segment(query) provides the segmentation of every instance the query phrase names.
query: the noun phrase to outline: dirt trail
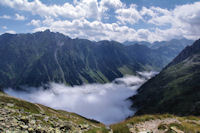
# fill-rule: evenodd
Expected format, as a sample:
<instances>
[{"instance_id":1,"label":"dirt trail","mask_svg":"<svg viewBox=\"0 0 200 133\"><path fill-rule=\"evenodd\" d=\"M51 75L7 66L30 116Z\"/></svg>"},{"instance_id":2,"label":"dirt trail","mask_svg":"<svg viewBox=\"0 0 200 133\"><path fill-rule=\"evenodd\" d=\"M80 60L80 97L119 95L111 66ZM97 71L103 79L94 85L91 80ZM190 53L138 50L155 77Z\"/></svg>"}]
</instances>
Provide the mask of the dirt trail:
<instances>
[{"instance_id":1,"label":"dirt trail","mask_svg":"<svg viewBox=\"0 0 200 133\"><path fill-rule=\"evenodd\" d=\"M41 113L44 113L45 112L42 107L38 104L35 104L40 110Z\"/></svg>"},{"instance_id":2,"label":"dirt trail","mask_svg":"<svg viewBox=\"0 0 200 133\"><path fill-rule=\"evenodd\" d=\"M137 133L135 132L144 133L150 132L157 133L163 133L166 131L164 130L158 130L159 125L164 124L168 125L172 123L180 123L180 121L179 121L175 118L167 118L165 119L161 119L151 120L139 123L134 125L133 127L129 128L129 131L132 133Z\"/></svg>"}]
</instances>

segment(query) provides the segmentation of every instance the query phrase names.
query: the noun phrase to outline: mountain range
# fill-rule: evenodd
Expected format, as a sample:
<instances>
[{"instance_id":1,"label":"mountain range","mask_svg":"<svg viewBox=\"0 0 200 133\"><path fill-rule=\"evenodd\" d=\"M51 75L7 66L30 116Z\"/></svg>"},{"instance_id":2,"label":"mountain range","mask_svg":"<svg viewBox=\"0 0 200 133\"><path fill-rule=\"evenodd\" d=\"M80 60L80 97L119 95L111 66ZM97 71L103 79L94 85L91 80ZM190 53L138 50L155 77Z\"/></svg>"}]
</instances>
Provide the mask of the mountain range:
<instances>
[{"instance_id":1,"label":"mountain range","mask_svg":"<svg viewBox=\"0 0 200 133\"><path fill-rule=\"evenodd\" d=\"M129 45L134 45L138 44L140 45L144 45L150 48L157 49L161 47L174 47L174 48L178 47L177 49L180 47L184 48L185 46L192 45L193 41L194 42L193 40L189 40L185 38L181 38L183 39L174 39L167 41L157 41L150 43L152 42L142 41L127 41L123 42L123 44L128 46Z\"/></svg>"},{"instance_id":2,"label":"mountain range","mask_svg":"<svg viewBox=\"0 0 200 133\"><path fill-rule=\"evenodd\" d=\"M45 132L82 132L91 133L95 132L102 133L119 133L144 132L200 132L199 116L200 112L200 93L199 89L200 77L200 40L195 41L193 45L186 46L179 55L177 50L184 47L175 47L178 42L174 44L174 49L172 45L163 45L156 48L151 48L140 44L128 45L124 45L118 42L112 41L102 41L96 42L83 39L72 39L59 33L54 33L47 30L43 32L38 32L31 34L4 34L0 36L0 88L9 87L14 87L21 89L22 85L33 86L37 86L51 82L57 82L69 85L98 82L102 83L112 81L115 77L120 77L126 74L134 74L138 71L151 70L161 70L161 72L142 85L138 90L138 94L129 98L133 100L132 108L137 108L136 116L131 117L119 123L108 126L102 124L97 121L88 119L76 114L50 108L43 105L28 102L8 95L0 91L0 132L14 131ZM173 56L177 56L173 60Z\"/></svg>"},{"instance_id":3,"label":"mountain range","mask_svg":"<svg viewBox=\"0 0 200 133\"><path fill-rule=\"evenodd\" d=\"M72 39L60 33L56 33L45 30L47 31L24 34L9 34L7 33L0 36L0 85L1 88L9 87L20 88L20 86L39 86L51 82L64 83L71 86L86 83L95 83L93 82L103 83L111 81L126 74L134 74L138 71L151 70L160 70L179 53L175 50L167 45L163 48L153 49L143 45L133 45L127 46L115 41L101 41L97 42L84 39ZM179 50L182 50L180 46Z\"/></svg>"},{"instance_id":4,"label":"mountain range","mask_svg":"<svg viewBox=\"0 0 200 133\"><path fill-rule=\"evenodd\" d=\"M152 43L144 41L137 41L131 42L127 41L123 43L123 44L127 46L134 45L143 45L155 50L159 52L159 55L161 55L165 56L165 65L166 65L170 62L187 46L192 45L194 41L193 40L189 40L185 38L181 38L183 39L174 39L167 41L157 41Z\"/></svg>"}]
</instances>

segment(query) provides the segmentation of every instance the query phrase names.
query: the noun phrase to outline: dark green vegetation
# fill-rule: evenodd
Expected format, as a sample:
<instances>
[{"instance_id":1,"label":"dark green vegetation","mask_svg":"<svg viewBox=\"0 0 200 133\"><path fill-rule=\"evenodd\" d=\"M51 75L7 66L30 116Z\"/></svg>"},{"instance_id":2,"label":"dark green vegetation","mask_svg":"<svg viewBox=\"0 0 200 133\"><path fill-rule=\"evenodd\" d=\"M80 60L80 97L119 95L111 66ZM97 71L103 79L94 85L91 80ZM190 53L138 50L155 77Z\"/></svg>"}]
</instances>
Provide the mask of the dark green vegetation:
<instances>
[{"instance_id":1,"label":"dark green vegetation","mask_svg":"<svg viewBox=\"0 0 200 133\"><path fill-rule=\"evenodd\" d=\"M85 83L91 83L96 82L103 83L111 81L117 77L121 77L126 74L133 74L137 71L150 70L159 70L165 66L173 57L169 57L167 53L163 54L158 49L151 49L142 45L138 45L126 46L114 41L103 41L97 42L81 39L72 39L59 33L54 33L47 30L46 31L29 34L4 34L0 36L0 88L9 87L17 88L22 85L37 86L51 82L64 83L70 85L77 85Z\"/></svg>"},{"instance_id":2,"label":"dark green vegetation","mask_svg":"<svg viewBox=\"0 0 200 133\"><path fill-rule=\"evenodd\" d=\"M200 40L198 40L191 46L186 47L168 66L166 66L158 75L151 79L143 85L141 87L138 91L137 95L132 97L134 104L133 106L138 108L137 114L145 114L164 113L168 113L180 115L200 115Z\"/></svg>"}]
</instances>

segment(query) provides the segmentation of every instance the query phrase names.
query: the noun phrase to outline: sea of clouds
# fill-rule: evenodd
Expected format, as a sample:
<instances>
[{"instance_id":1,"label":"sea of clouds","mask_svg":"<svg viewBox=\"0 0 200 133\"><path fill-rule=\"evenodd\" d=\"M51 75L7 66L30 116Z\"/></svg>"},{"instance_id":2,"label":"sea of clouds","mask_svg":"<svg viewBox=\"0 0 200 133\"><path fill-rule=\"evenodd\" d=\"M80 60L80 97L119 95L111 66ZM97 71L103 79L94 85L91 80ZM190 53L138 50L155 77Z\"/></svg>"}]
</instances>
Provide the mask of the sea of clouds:
<instances>
[{"instance_id":1,"label":"sea of clouds","mask_svg":"<svg viewBox=\"0 0 200 133\"><path fill-rule=\"evenodd\" d=\"M10 88L5 90L6 93L10 95L35 103L39 103L56 109L60 109L65 110L69 112L74 112L85 117L96 120L108 125L114 123L121 121L134 114L136 110L130 109L131 103L132 102L126 99L136 94L139 87L150 78L156 74L156 72L138 72L137 76L132 76L128 75L122 78L116 78L113 82L104 84L87 84L79 86L75 86L71 87L63 84L53 83L49 83L49 89L44 89L43 87L35 88L31 87L26 89L30 91L17 91Z\"/></svg>"}]
</instances>

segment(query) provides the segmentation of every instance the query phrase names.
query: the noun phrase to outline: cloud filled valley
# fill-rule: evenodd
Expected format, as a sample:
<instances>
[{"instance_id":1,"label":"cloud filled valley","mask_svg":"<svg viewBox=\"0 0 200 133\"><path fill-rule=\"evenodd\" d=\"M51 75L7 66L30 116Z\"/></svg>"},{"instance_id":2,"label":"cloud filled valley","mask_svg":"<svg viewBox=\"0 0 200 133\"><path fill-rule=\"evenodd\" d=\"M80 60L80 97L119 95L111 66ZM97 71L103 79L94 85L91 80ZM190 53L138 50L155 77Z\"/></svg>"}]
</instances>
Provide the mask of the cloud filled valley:
<instances>
[{"instance_id":1,"label":"cloud filled valley","mask_svg":"<svg viewBox=\"0 0 200 133\"><path fill-rule=\"evenodd\" d=\"M53 83L49 83L49 89L45 89L42 87L37 88L31 87L27 88L26 87L27 91L16 91L10 88L5 90L5 92L12 96L14 96L31 102L43 104L56 109L60 109L79 114L85 117L99 121L106 124L110 124L118 122L123 120L128 117L133 115L135 111L130 109L131 102L127 98L135 94L138 88L146 81L151 77L157 73L155 72L138 72L138 76L126 76L122 78L115 79L112 83L100 84L87 84L79 86L70 87L63 84Z\"/></svg>"}]
</instances>

